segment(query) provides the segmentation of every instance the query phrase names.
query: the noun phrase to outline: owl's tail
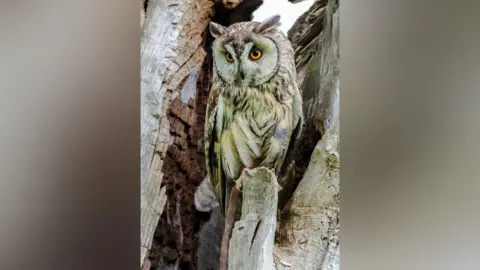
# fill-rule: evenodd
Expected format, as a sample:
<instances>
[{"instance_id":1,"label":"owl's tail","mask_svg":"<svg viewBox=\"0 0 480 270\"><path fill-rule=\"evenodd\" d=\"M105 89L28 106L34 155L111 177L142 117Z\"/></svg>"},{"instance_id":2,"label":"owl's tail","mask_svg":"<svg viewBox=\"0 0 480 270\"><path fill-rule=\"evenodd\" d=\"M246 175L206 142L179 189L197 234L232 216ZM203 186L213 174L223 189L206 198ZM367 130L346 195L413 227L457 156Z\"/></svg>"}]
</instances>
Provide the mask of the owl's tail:
<instances>
[{"instance_id":1,"label":"owl's tail","mask_svg":"<svg viewBox=\"0 0 480 270\"><path fill-rule=\"evenodd\" d=\"M196 209L201 212L208 212L219 205L218 199L217 199L212 186L211 185L209 177L207 176L202 182L197 189L194 195L194 201Z\"/></svg>"}]
</instances>

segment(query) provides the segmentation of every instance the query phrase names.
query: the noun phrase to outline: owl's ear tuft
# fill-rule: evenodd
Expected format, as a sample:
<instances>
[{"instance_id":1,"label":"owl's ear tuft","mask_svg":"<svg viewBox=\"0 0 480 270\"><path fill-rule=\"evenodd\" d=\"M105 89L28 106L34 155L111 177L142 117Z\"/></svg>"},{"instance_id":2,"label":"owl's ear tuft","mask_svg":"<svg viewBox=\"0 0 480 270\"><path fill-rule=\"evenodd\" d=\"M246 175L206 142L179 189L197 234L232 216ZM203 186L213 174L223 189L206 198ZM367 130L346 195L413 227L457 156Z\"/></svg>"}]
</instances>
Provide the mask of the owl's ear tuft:
<instances>
[{"instance_id":1,"label":"owl's ear tuft","mask_svg":"<svg viewBox=\"0 0 480 270\"><path fill-rule=\"evenodd\" d=\"M221 36L226 34L226 32L227 32L225 27L219 24L214 22L210 22L209 27L210 32L214 38L218 38Z\"/></svg>"},{"instance_id":2,"label":"owl's ear tuft","mask_svg":"<svg viewBox=\"0 0 480 270\"><path fill-rule=\"evenodd\" d=\"M276 28L280 26L280 15L275 15L266 19L256 27L255 26L254 32L256 32L258 34L264 33L272 29Z\"/></svg>"}]
</instances>

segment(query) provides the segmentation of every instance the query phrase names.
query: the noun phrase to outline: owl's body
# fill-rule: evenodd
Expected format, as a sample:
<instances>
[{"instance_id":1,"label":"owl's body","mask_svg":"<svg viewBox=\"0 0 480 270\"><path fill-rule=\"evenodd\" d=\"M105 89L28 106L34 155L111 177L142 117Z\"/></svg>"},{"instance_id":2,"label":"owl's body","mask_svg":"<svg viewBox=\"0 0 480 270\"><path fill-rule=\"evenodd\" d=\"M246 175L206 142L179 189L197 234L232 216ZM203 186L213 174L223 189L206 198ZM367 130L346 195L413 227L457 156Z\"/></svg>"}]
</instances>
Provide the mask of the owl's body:
<instances>
[{"instance_id":1,"label":"owl's body","mask_svg":"<svg viewBox=\"0 0 480 270\"><path fill-rule=\"evenodd\" d=\"M291 110L287 104L283 104L275 100L273 94L267 93L260 95L255 95L258 89L235 89L240 92L243 90L246 94L238 96L238 99L226 97L225 95L221 95L217 107L217 114L215 118L215 122L224 124L216 126L216 136L220 145L220 153L222 157L223 171L228 179L238 179L243 168L252 168L260 166L264 166L276 169L280 168L289 143L291 132L294 128ZM226 90L235 90L226 88Z\"/></svg>"},{"instance_id":2,"label":"owl's body","mask_svg":"<svg viewBox=\"0 0 480 270\"><path fill-rule=\"evenodd\" d=\"M245 22L234 24L228 28L212 23L210 29L216 40L213 45L214 73L207 108L205 131L205 149L208 175L214 192L224 213L227 206L230 189L245 168L266 167L278 172L282 166L288 149L292 146L292 140L299 134L303 120L301 97L298 86L292 48L287 38L275 28L278 22L279 17L274 17L262 23L254 22Z\"/></svg>"}]
</instances>

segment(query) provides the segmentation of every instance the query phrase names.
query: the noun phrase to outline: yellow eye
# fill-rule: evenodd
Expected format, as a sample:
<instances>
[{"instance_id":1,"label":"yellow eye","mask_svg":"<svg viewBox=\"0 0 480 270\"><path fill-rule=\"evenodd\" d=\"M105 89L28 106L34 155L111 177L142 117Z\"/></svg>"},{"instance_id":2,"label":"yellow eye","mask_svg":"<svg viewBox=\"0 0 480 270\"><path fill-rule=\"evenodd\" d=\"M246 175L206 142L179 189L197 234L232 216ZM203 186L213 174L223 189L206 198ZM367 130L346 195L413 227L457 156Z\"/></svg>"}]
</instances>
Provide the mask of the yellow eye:
<instances>
[{"instance_id":1,"label":"yellow eye","mask_svg":"<svg viewBox=\"0 0 480 270\"><path fill-rule=\"evenodd\" d=\"M250 54L249 55L251 60L257 60L261 58L262 54L263 53L259 50L255 48L253 48L250 52Z\"/></svg>"},{"instance_id":2,"label":"yellow eye","mask_svg":"<svg viewBox=\"0 0 480 270\"><path fill-rule=\"evenodd\" d=\"M229 62L233 62L234 60L231 54L229 53L227 53L226 56L226 60Z\"/></svg>"}]
</instances>

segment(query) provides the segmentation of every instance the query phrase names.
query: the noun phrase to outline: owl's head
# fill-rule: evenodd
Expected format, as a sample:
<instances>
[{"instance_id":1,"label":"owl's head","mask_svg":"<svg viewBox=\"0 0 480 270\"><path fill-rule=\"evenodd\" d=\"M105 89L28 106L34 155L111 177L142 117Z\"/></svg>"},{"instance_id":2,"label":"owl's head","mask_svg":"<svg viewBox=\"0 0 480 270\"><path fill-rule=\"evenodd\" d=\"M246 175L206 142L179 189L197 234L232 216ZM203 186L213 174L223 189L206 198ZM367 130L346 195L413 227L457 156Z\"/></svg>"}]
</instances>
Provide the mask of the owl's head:
<instances>
[{"instance_id":1,"label":"owl's head","mask_svg":"<svg viewBox=\"0 0 480 270\"><path fill-rule=\"evenodd\" d=\"M210 31L213 37L216 39L213 45L213 58L217 74L221 80L228 84L245 85L259 85L266 82L278 71L279 61L282 51L279 44L279 39L286 38L281 32L275 28L279 25L280 15L275 15L261 22L242 22L231 25L227 28L216 23L210 21Z\"/></svg>"}]
</instances>

